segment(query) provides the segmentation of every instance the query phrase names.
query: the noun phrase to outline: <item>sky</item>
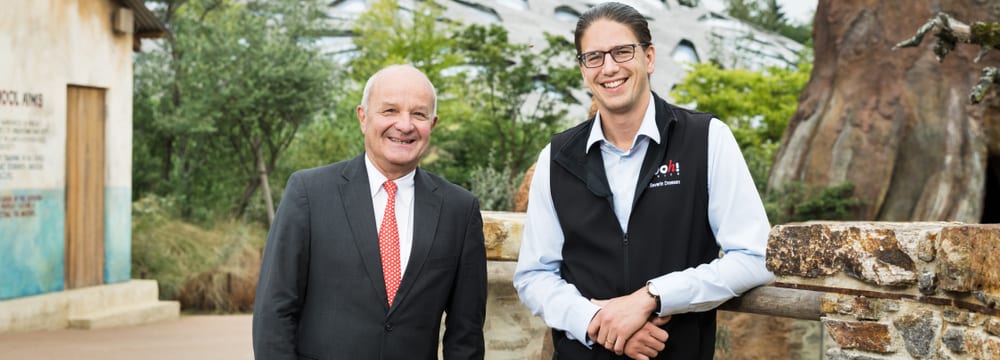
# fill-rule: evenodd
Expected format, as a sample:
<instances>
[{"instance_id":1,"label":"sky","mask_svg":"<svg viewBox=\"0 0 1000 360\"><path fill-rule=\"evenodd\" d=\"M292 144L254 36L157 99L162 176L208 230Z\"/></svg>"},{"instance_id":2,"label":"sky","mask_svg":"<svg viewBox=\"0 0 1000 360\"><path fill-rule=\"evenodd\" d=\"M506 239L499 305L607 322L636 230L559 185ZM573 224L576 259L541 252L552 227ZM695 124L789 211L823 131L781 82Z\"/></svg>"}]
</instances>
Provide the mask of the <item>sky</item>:
<instances>
[{"instance_id":1,"label":"sky","mask_svg":"<svg viewBox=\"0 0 1000 360\"><path fill-rule=\"evenodd\" d=\"M811 23L812 15L815 11L817 0L778 0L785 12L788 18L799 24ZM724 0L702 0L702 4L708 8L717 11L725 11Z\"/></svg>"}]
</instances>

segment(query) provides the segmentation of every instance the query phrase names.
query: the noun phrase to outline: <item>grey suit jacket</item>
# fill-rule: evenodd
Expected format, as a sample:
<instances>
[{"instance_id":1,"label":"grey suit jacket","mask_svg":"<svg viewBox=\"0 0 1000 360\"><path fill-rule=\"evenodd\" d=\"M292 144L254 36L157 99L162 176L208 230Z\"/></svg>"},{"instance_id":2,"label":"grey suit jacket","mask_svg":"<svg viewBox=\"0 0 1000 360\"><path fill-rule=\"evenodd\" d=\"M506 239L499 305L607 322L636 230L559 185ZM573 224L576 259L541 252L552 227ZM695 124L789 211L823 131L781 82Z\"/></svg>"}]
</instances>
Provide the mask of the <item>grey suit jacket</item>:
<instances>
[{"instance_id":1,"label":"grey suit jacket","mask_svg":"<svg viewBox=\"0 0 1000 360\"><path fill-rule=\"evenodd\" d=\"M487 285L484 241L478 200L467 191L419 168L415 175L413 242L411 256L392 307L388 308L369 184L363 154L353 159L295 173L291 176L268 236L255 301L253 321L253 343L256 359L435 359L438 355L438 344L442 314L446 313L443 353L446 359L481 359L484 355L483 329Z\"/></svg>"}]
</instances>

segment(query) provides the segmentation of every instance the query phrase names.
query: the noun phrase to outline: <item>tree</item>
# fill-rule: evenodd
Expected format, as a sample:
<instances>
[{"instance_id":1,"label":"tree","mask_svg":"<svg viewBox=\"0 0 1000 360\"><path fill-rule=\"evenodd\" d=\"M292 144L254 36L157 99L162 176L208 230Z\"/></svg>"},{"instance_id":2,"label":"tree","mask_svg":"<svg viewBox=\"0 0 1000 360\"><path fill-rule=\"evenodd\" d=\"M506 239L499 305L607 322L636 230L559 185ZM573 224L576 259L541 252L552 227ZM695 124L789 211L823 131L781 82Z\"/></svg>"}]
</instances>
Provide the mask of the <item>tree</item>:
<instances>
[{"instance_id":1,"label":"tree","mask_svg":"<svg viewBox=\"0 0 1000 360\"><path fill-rule=\"evenodd\" d=\"M457 28L456 24L438 21L442 13L441 9L428 2L421 2L412 10L401 8L396 0L383 0L370 3L369 9L356 20L352 29L356 35L353 40L358 53L348 64L346 77L352 81L343 84L345 96L350 96L336 114L338 127L347 127L359 132L355 108L360 102L364 84L373 73L389 65L405 63L412 64L426 74L434 86L437 93L437 113L439 121L433 132L433 139L429 153L422 160L423 166L432 168L438 157L442 137L447 137L448 129L462 117L456 109L464 99L463 81L459 73L453 70L463 66L463 58L458 54L452 34ZM358 148L364 148L359 135L356 140Z\"/></svg>"},{"instance_id":2,"label":"tree","mask_svg":"<svg viewBox=\"0 0 1000 360\"><path fill-rule=\"evenodd\" d=\"M789 182L779 188L767 189L767 182L773 159L789 120L795 112L798 98L808 79L811 65L803 64L796 69L770 68L762 72L754 72L743 70L723 70L713 64L695 64L687 76L674 90L671 95L679 102L692 104L699 110L715 114L730 127L740 147L761 197L764 201L769 220L774 224L781 224L786 222L822 219L829 220L846 220L852 217L851 212L863 204L860 200L851 196L853 184L846 182L827 187L808 188L799 182Z\"/></svg>"},{"instance_id":3,"label":"tree","mask_svg":"<svg viewBox=\"0 0 1000 360\"><path fill-rule=\"evenodd\" d=\"M776 32L780 30L782 25L788 24L788 20L781 5L775 0L765 0L762 9L758 13L758 18L757 22L762 25L763 28Z\"/></svg>"},{"instance_id":4,"label":"tree","mask_svg":"<svg viewBox=\"0 0 1000 360\"><path fill-rule=\"evenodd\" d=\"M454 47L454 40L451 36L458 27L454 24L437 21L443 13L441 9L429 2L421 2L412 10L401 8L397 0L379 0L371 3L368 10L357 19L352 30L358 35L353 39L357 49L357 55L350 63L351 78L361 85L375 72L388 65L404 63L411 63L426 74L439 93L447 93L461 80L448 70L463 64L463 60Z\"/></svg>"},{"instance_id":5,"label":"tree","mask_svg":"<svg viewBox=\"0 0 1000 360\"><path fill-rule=\"evenodd\" d=\"M677 102L693 104L698 110L713 113L730 126L748 163L755 182L763 197L768 173L775 152L789 120L795 112L798 97L807 80L812 66L804 63L796 69L773 67L763 72L754 72L740 69L724 70L713 64L695 64L684 80L676 86L671 95Z\"/></svg>"},{"instance_id":6,"label":"tree","mask_svg":"<svg viewBox=\"0 0 1000 360\"><path fill-rule=\"evenodd\" d=\"M919 46L925 34L936 27L940 30L934 35L938 38L935 44L934 51L938 61L942 62L947 55L954 49L959 42L971 44L980 46L980 50L976 57L973 61L978 63L982 58L992 50L1000 49L1000 23L994 22L975 22L971 26L952 18L947 14L942 12L937 14L918 30L913 37L894 46L894 50L901 48ZM974 104L980 104L990 88L996 83L1000 83L1000 74L997 67L983 67L979 82L974 86L970 95L970 102Z\"/></svg>"},{"instance_id":7,"label":"tree","mask_svg":"<svg viewBox=\"0 0 1000 360\"><path fill-rule=\"evenodd\" d=\"M314 117L326 107L331 67L312 43L323 28L319 2L302 2L289 0L236 2L235 1L165 1L163 16L171 30L171 36L161 47L140 55L137 61L135 108L137 114L148 118L138 119L135 134L137 180L136 189L139 196L147 192L177 196L181 201L182 217L206 218L209 214L194 214L196 209L220 210L225 205L236 215L244 214L253 195L263 185L265 201L269 201L268 176L302 124ZM148 176L154 164L160 164L159 177Z\"/></svg>"},{"instance_id":8,"label":"tree","mask_svg":"<svg viewBox=\"0 0 1000 360\"><path fill-rule=\"evenodd\" d=\"M485 159L489 159L486 165L508 178L503 184L509 194L513 194L518 178L533 162L538 153L565 121L568 106L580 104L568 90L580 87L581 78L578 69L566 64L573 64L573 44L562 37L545 34L547 47L536 50L527 45L510 43L506 29L496 25L488 26L470 25L457 34L457 44L471 70L466 83L467 94L464 100L467 116L461 125L453 131L448 153L455 166L466 169L481 166ZM513 197L509 195L500 210L511 210Z\"/></svg>"},{"instance_id":9,"label":"tree","mask_svg":"<svg viewBox=\"0 0 1000 360\"><path fill-rule=\"evenodd\" d=\"M809 44L811 40L811 28L809 24L793 24L787 17L780 3L776 0L725 0L726 8L726 13L734 18L738 19L762 29L780 34L802 44Z\"/></svg>"},{"instance_id":10,"label":"tree","mask_svg":"<svg viewBox=\"0 0 1000 360\"><path fill-rule=\"evenodd\" d=\"M744 21L754 23L756 15L760 11L759 6L756 0L725 0L726 13L734 18Z\"/></svg>"},{"instance_id":11,"label":"tree","mask_svg":"<svg viewBox=\"0 0 1000 360\"><path fill-rule=\"evenodd\" d=\"M497 209L509 209L512 190L519 174L525 170L550 137L565 120L566 105L577 103L568 89L578 88L580 79L572 58L572 44L560 37L548 36L548 47L541 49L510 43L503 28L496 26L463 25L438 21L441 10L429 3L420 3L412 10L401 8L395 0L384 0L370 4L369 9L356 20L352 30L357 53L346 67L345 81L337 84L344 101L340 101L331 125L316 126L329 134L342 134L358 131L354 110L360 100L363 84L371 74L389 64L410 63L426 73L437 90L439 124L435 127L431 149L422 161L422 166L474 191L481 187L471 183L476 174L490 169L504 177L502 184L508 191L497 193L506 197ZM302 136L303 141L315 135L309 133ZM360 149L360 136L355 140Z\"/></svg>"},{"instance_id":12,"label":"tree","mask_svg":"<svg viewBox=\"0 0 1000 360\"><path fill-rule=\"evenodd\" d=\"M340 30L339 34L353 34L354 52L346 64L336 67L334 85L328 95L330 102L330 111L304 125L306 130L298 133L289 150L289 157L279 165L281 174L285 178L295 170L323 165L352 157L365 150L355 110L360 103L364 84L371 75L388 65L406 63L412 64L426 74L435 86L438 97L438 114L446 128L452 120L453 104L460 101L449 95L461 90L452 90L460 81L446 69L461 65L462 58L455 53L450 33L454 31L455 25L437 21L442 10L428 2L417 3L416 8L409 10L401 8L396 0L370 2L368 9L357 18L350 30ZM424 166L435 160L437 143L443 128L439 126L435 128L431 151L422 161Z\"/></svg>"}]
</instances>

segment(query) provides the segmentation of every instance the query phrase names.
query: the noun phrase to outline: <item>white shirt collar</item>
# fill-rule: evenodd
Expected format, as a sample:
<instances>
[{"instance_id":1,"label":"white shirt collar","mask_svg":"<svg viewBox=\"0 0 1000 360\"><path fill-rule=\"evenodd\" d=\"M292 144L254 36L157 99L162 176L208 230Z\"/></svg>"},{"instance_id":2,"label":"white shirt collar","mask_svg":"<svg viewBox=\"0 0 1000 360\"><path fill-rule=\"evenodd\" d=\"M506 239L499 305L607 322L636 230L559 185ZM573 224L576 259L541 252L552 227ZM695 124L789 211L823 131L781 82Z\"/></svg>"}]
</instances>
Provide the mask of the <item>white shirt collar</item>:
<instances>
[{"instance_id":1,"label":"white shirt collar","mask_svg":"<svg viewBox=\"0 0 1000 360\"><path fill-rule=\"evenodd\" d=\"M646 136L656 143L660 143L660 132L656 125L655 96L651 95L639 129L632 143L634 147L639 140L641 136ZM589 152L593 144L602 141L608 142L603 132L601 125L601 119L600 112L598 111L587 142L585 151Z\"/></svg>"},{"instance_id":2,"label":"white shirt collar","mask_svg":"<svg viewBox=\"0 0 1000 360\"><path fill-rule=\"evenodd\" d=\"M383 183L388 180L374 165L368 157L368 153L366 151L365 158L366 170L368 176L371 196L374 197L382 188ZM393 180L397 185L397 189L402 188L410 188L414 186L414 179L416 168L405 175L397 179Z\"/></svg>"}]
</instances>

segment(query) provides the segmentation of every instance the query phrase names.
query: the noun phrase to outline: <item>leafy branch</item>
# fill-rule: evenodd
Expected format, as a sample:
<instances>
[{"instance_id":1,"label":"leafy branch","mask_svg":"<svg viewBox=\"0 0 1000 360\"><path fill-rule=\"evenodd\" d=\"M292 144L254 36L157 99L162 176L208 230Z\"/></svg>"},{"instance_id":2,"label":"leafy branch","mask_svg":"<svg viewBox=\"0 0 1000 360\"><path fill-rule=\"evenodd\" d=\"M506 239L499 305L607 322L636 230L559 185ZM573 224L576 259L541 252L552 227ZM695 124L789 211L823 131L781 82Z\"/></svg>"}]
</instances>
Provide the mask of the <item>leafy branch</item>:
<instances>
[{"instance_id":1,"label":"leafy branch","mask_svg":"<svg viewBox=\"0 0 1000 360\"><path fill-rule=\"evenodd\" d=\"M969 25L955 19L946 13L939 12L918 29L914 36L893 46L893 51L905 47L915 47L919 46L926 34L937 28L938 32L934 35L938 38L935 43L934 52L938 61L942 62L947 55L960 43L979 45L980 50L973 61L977 63L993 49L1000 49L1000 23L994 22L977 22ZM995 84L1000 83L1000 72L994 67L986 67L982 69L979 82L974 86L970 95L970 102L976 104L980 103L989 89Z\"/></svg>"}]
</instances>

